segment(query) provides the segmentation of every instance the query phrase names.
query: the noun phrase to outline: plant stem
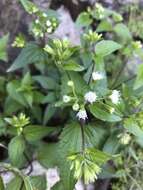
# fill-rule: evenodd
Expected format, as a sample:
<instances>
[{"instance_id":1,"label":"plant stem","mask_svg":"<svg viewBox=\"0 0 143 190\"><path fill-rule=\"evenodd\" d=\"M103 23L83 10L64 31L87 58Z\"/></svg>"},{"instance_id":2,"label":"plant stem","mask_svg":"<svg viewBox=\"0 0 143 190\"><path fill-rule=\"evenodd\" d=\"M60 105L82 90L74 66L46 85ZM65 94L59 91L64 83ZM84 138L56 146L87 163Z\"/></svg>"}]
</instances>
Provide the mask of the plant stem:
<instances>
[{"instance_id":1,"label":"plant stem","mask_svg":"<svg viewBox=\"0 0 143 190\"><path fill-rule=\"evenodd\" d=\"M82 153L84 156L85 148L85 143L84 130L84 122L82 119L80 122L81 131L82 139ZM83 186L83 190L86 190L86 186L84 182L84 172L82 178Z\"/></svg>"}]
</instances>

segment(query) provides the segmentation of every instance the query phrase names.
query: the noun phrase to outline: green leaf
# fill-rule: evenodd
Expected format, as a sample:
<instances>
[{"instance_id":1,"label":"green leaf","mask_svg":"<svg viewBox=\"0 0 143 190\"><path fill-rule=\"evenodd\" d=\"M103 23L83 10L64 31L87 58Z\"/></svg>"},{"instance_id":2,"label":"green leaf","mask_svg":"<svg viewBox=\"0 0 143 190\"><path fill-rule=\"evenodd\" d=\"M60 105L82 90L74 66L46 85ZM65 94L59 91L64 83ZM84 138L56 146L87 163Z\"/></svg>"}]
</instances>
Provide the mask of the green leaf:
<instances>
[{"instance_id":1,"label":"green leaf","mask_svg":"<svg viewBox=\"0 0 143 190\"><path fill-rule=\"evenodd\" d=\"M34 190L34 188L30 180L29 176L24 176L23 178L25 189L26 190Z\"/></svg>"},{"instance_id":2,"label":"green leaf","mask_svg":"<svg viewBox=\"0 0 143 190\"><path fill-rule=\"evenodd\" d=\"M9 182L6 186L6 190L20 190L20 188L22 184L22 178L19 176L17 176Z\"/></svg>"},{"instance_id":3,"label":"green leaf","mask_svg":"<svg viewBox=\"0 0 143 190\"><path fill-rule=\"evenodd\" d=\"M114 28L114 30L118 37L119 36L123 42L127 42L127 41L132 39L131 33L130 32L128 28L125 24L122 23L116 24Z\"/></svg>"},{"instance_id":4,"label":"green leaf","mask_svg":"<svg viewBox=\"0 0 143 190\"><path fill-rule=\"evenodd\" d=\"M91 19L89 14L85 12L84 12L80 14L79 15L76 21L76 25L80 27L84 27L88 26L92 23L92 19Z\"/></svg>"},{"instance_id":5,"label":"green leaf","mask_svg":"<svg viewBox=\"0 0 143 190\"><path fill-rule=\"evenodd\" d=\"M53 190L61 190L65 189L72 190L74 189L75 182L76 183L73 177L73 173L70 171L70 167L66 157L62 150L61 151L61 146L59 146L59 143L48 143L50 144L46 144L40 145L43 147L39 147L38 154L38 160L42 166L46 167L44 168L49 168L57 166L59 168L60 174L60 182L55 185L52 189Z\"/></svg>"},{"instance_id":6,"label":"green leaf","mask_svg":"<svg viewBox=\"0 0 143 190\"><path fill-rule=\"evenodd\" d=\"M135 79L134 89L137 89L143 86L143 64L139 65L137 75L136 81Z\"/></svg>"},{"instance_id":7,"label":"green leaf","mask_svg":"<svg viewBox=\"0 0 143 190\"><path fill-rule=\"evenodd\" d=\"M47 185L46 176L44 175L40 175L42 176L34 176L30 177L30 179L31 183L34 188L34 189L41 190L46 190L47 189Z\"/></svg>"},{"instance_id":8,"label":"green leaf","mask_svg":"<svg viewBox=\"0 0 143 190\"><path fill-rule=\"evenodd\" d=\"M53 104L49 104L46 108L44 114L43 121L43 125L46 125L48 122L54 115L57 109Z\"/></svg>"},{"instance_id":9,"label":"green leaf","mask_svg":"<svg viewBox=\"0 0 143 190\"><path fill-rule=\"evenodd\" d=\"M13 165L19 167L23 164L23 154L25 150L25 142L22 136L17 136L13 138L10 142L8 146L8 152L10 160L12 164Z\"/></svg>"},{"instance_id":10,"label":"green leaf","mask_svg":"<svg viewBox=\"0 0 143 190\"><path fill-rule=\"evenodd\" d=\"M41 62L46 62L47 60L47 53L40 47L36 44L34 43L28 43L26 46L21 52L14 62L8 70L8 72L10 72L24 67L30 64L38 62L40 63Z\"/></svg>"},{"instance_id":11,"label":"green leaf","mask_svg":"<svg viewBox=\"0 0 143 190\"><path fill-rule=\"evenodd\" d=\"M51 168L59 165L59 144L57 143L50 143L46 144L43 144L39 147L37 155L37 158L39 162L43 167L47 168Z\"/></svg>"},{"instance_id":12,"label":"green leaf","mask_svg":"<svg viewBox=\"0 0 143 190\"><path fill-rule=\"evenodd\" d=\"M1 176L0 177L0 190L5 190L3 180Z\"/></svg>"},{"instance_id":13,"label":"green leaf","mask_svg":"<svg viewBox=\"0 0 143 190\"><path fill-rule=\"evenodd\" d=\"M0 60L7 61L8 59L7 51L7 47L9 35L8 34L6 35L1 38L0 39Z\"/></svg>"},{"instance_id":14,"label":"green leaf","mask_svg":"<svg viewBox=\"0 0 143 190\"><path fill-rule=\"evenodd\" d=\"M82 149L82 133L80 125L77 123L72 123L64 127L64 128L60 136L60 146L63 151L67 154L75 152L80 152ZM102 129L97 127L98 126L90 125L84 125L85 146L86 148L93 147L98 147L103 139L104 137L105 139L105 133ZM69 141L69 139L72 139L72 141Z\"/></svg>"},{"instance_id":15,"label":"green leaf","mask_svg":"<svg viewBox=\"0 0 143 190\"><path fill-rule=\"evenodd\" d=\"M25 127L23 132L25 137L27 141L32 142L37 141L48 135L50 133L54 131L56 129L52 127L47 127L36 125L29 125Z\"/></svg>"},{"instance_id":16,"label":"green leaf","mask_svg":"<svg viewBox=\"0 0 143 190\"><path fill-rule=\"evenodd\" d=\"M16 80L14 80L10 82L7 84L7 91L10 97L16 101L17 102L23 105L23 106L27 106L27 104L24 97L22 93L18 92L17 90L20 86L20 82Z\"/></svg>"},{"instance_id":17,"label":"green leaf","mask_svg":"<svg viewBox=\"0 0 143 190\"><path fill-rule=\"evenodd\" d=\"M113 41L109 40L103 40L99 42L98 42L95 47L95 51L96 55L101 56L103 57L108 55L118 50L119 48L120 50L122 46L119 44Z\"/></svg>"},{"instance_id":18,"label":"green leaf","mask_svg":"<svg viewBox=\"0 0 143 190\"><path fill-rule=\"evenodd\" d=\"M38 10L34 3L30 2L32 1L26 0L20 0L20 1L23 6L25 10L26 11L30 14L32 14L33 10L36 9L34 10ZM34 8L35 9L33 9L33 8Z\"/></svg>"},{"instance_id":19,"label":"green leaf","mask_svg":"<svg viewBox=\"0 0 143 190\"><path fill-rule=\"evenodd\" d=\"M143 131L138 125L136 121L135 122L133 118L128 118L130 119L126 119L124 123L124 128L130 133L141 139L143 139Z\"/></svg>"},{"instance_id":20,"label":"green leaf","mask_svg":"<svg viewBox=\"0 0 143 190\"><path fill-rule=\"evenodd\" d=\"M97 32L101 32L112 31L113 27L112 26L112 22L111 24L110 20L104 20L102 21L101 21L96 30Z\"/></svg>"},{"instance_id":21,"label":"green leaf","mask_svg":"<svg viewBox=\"0 0 143 190\"><path fill-rule=\"evenodd\" d=\"M44 76L42 75L37 75L39 76L34 76L33 79L41 85L44 89L48 89L51 90L55 89L57 84L55 80L53 78Z\"/></svg>"},{"instance_id":22,"label":"green leaf","mask_svg":"<svg viewBox=\"0 0 143 190\"><path fill-rule=\"evenodd\" d=\"M65 64L63 65L63 69L69 71L75 71L79 72L84 70L84 67L75 62L71 60L72 61L69 61Z\"/></svg>"},{"instance_id":23,"label":"green leaf","mask_svg":"<svg viewBox=\"0 0 143 190\"><path fill-rule=\"evenodd\" d=\"M111 114L109 110L106 106L105 104L96 103L94 104L89 106L90 110L91 113L97 118L103 121L108 122L118 122L122 120L122 118L118 115L117 115L114 113Z\"/></svg>"},{"instance_id":24,"label":"green leaf","mask_svg":"<svg viewBox=\"0 0 143 190\"><path fill-rule=\"evenodd\" d=\"M121 144L119 142L119 138L117 136L119 135L116 133L114 133L110 136L109 137L105 143L103 149L103 151L111 154L112 155L117 154L119 150L119 149L121 146Z\"/></svg>"}]
</instances>

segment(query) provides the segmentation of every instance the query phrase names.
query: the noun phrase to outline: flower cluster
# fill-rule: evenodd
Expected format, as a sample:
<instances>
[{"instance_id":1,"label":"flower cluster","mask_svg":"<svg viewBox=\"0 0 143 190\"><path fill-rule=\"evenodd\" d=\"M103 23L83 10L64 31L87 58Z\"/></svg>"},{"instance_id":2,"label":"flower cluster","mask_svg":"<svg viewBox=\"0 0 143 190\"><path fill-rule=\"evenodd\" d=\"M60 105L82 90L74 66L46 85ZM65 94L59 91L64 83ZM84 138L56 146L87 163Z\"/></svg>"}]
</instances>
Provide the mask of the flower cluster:
<instances>
[{"instance_id":1,"label":"flower cluster","mask_svg":"<svg viewBox=\"0 0 143 190\"><path fill-rule=\"evenodd\" d=\"M118 104L120 100L120 92L116 90L113 90L111 95L109 97L111 100L113 104Z\"/></svg>"},{"instance_id":2,"label":"flower cluster","mask_svg":"<svg viewBox=\"0 0 143 190\"><path fill-rule=\"evenodd\" d=\"M12 42L12 47L16 47L23 48L24 47L26 43L25 38L22 34L19 34L15 39L13 43Z\"/></svg>"},{"instance_id":3,"label":"flower cluster","mask_svg":"<svg viewBox=\"0 0 143 190\"><path fill-rule=\"evenodd\" d=\"M32 26L32 30L33 34L37 37L44 37L45 32L46 33L50 34L54 32L58 25L58 22L56 18L55 17L51 18L48 18L48 15L45 13L41 13L43 14L38 14L37 19L33 22Z\"/></svg>"},{"instance_id":4,"label":"flower cluster","mask_svg":"<svg viewBox=\"0 0 143 190\"><path fill-rule=\"evenodd\" d=\"M102 35L103 34L99 34L95 31L93 31L90 29L91 30L87 30L89 31L83 35L84 39L88 41L89 42L93 43L99 41L101 39Z\"/></svg>"}]
</instances>

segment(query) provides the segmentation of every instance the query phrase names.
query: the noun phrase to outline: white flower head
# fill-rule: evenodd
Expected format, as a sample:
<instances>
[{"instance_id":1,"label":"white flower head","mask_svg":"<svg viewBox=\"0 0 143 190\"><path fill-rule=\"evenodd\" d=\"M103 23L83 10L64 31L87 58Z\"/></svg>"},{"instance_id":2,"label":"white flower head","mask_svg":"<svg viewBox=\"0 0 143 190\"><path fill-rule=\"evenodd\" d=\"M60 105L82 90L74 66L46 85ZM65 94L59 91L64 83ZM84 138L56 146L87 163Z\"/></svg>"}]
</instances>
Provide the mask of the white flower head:
<instances>
[{"instance_id":1,"label":"white flower head","mask_svg":"<svg viewBox=\"0 0 143 190\"><path fill-rule=\"evenodd\" d=\"M63 102L66 103L70 102L71 98L70 96L66 95L64 95L63 98Z\"/></svg>"},{"instance_id":2,"label":"white flower head","mask_svg":"<svg viewBox=\"0 0 143 190\"><path fill-rule=\"evenodd\" d=\"M95 102L97 98L97 96L95 92L90 91L86 93L84 97L85 101L91 103L91 104Z\"/></svg>"},{"instance_id":3,"label":"white flower head","mask_svg":"<svg viewBox=\"0 0 143 190\"><path fill-rule=\"evenodd\" d=\"M72 108L74 111L78 111L79 109L79 104L78 103L74 103L72 107Z\"/></svg>"},{"instance_id":4,"label":"white flower head","mask_svg":"<svg viewBox=\"0 0 143 190\"><path fill-rule=\"evenodd\" d=\"M85 109L80 109L76 116L77 116L79 120L81 119L86 120L88 118L87 113Z\"/></svg>"},{"instance_id":5,"label":"white flower head","mask_svg":"<svg viewBox=\"0 0 143 190\"><path fill-rule=\"evenodd\" d=\"M35 22L37 24L40 22L39 19L36 19Z\"/></svg>"},{"instance_id":6,"label":"white flower head","mask_svg":"<svg viewBox=\"0 0 143 190\"><path fill-rule=\"evenodd\" d=\"M109 97L111 100L113 104L118 104L120 100L120 92L116 90L113 90L111 95Z\"/></svg>"},{"instance_id":7,"label":"white flower head","mask_svg":"<svg viewBox=\"0 0 143 190\"><path fill-rule=\"evenodd\" d=\"M94 81L103 79L104 77L103 73L97 72L93 72L92 74L92 78Z\"/></svg>"},{"instance_id":8,"label":"white flower head","mask_svg":"<svg viewBox=\"0 0 143 190\"><path fill-rule=\"evenodd\" d=\"M51 26L51 22L52 21L48 20L47 19L46 24L48 27Z\"/></svg>"},{"instance_id":9,"label":"white flower head","mask_svg":"<svg viewBox=\"0 0 143 190\"><path fill-rule=\"evenodd\" d=\"M52 31L52 27L50 27L47 29L47 33L51 33Z\"/></svg>"},{"instance_id":10,"label":"white flower head","mask_svg":"<svg viewBox=\"0 0 143 190\"><path fill-rule=\"evenodd\" d=\"M48 14L44 13L41 15L46 18L48 16L46 15Z\"/></svg>"},{"instance_id":11,"label":"white flower head","mask_svg":"<svg viewBox=\"0 0 143 190\"><path fill-rule=\"evenodd\" d=\"M74 85L73 81L68 81L67 85L73 87L71 86L75 86Z\"/></svg>"}]
</instances>

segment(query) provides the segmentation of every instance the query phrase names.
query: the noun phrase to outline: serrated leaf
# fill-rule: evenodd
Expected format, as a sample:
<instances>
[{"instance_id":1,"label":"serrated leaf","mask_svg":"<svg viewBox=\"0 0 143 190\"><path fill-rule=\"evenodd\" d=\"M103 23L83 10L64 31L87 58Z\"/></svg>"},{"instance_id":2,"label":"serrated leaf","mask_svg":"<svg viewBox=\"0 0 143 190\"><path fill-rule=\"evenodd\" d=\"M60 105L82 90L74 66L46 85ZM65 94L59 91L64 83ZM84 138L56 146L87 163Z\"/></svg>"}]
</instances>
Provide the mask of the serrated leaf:
<instances>
[{"instance_id":1,"label":"serrated leaf","mask_svg":"<svg viewBox=\"0 0 143 190\"><path fill-rule=\"evenodd\" d=\"M22 136L17 136L13 138L10 142L8 146L8 152L10 160L12 164L13 165L19 167L23 164L23 154L25 150L26 147L25 142Z\"/></svg>"},{"instance_id":2,"label":"serrated leaf","mask_svg":"<svg viewBox=\"0 0 143 190\"><path fill-rule=\"evenodd\" d=\"M6 35L1 38L0 39L0 60L7 61L8 59L7 51L7 47L9 35L8 34Z\"/></svg>"},{"instance_id":3,"label":"serrated leaf","mask_svg":"<svg viewBox=\"0 0 143 190\"><path fill-rule=\"evenodd\" d=\"M8 72L10 72L24 67L30 64L40 62L38 63L42 62L46 62L47 60L47 53L40 47L36 44L34 43L28 43L26 46L21 52L14 62L8 70Z\"/></svg>"},{"instance_id":4,"label":"serrated leaf","mask_svg":"<svg viewBox=\"0 0 143 190\"><path fill-rule=\"evenodd\" d=\"M48 135L50 133L54 131L56 129L52 127L47 127L36 125L30 125L25 127L23 132L27 141L32 142L37 141Z\"/></svg>"},{"instance_id":5,"label":"serrated leaf","mask_svg":"<svg viewBox=\"0 0 143 190\"><path fill-rule=\"evenodd\" d=\"M71 61L67 62L67 63L63 65L63 69L69 71L75 71L79 72L84 70L84 67L73 61Z\"/></svg>"},{"instance_id":6,"label":"serrated leaf","mask_svg":"<svg viewBox=\"0 0 143 190\"><path fill-rule=\"evenodd\" d=\"M122 120L122 118L120 116L113 113L110 113L109 108L108 110L105 104L104 105L99 103L95 103L95 104L89 106L90 110L91 113L97 118L103 121L108 122L118 122Z\"/></svg>"},{"instance_id":7,"label":"serrated leaf","mask_svg":"<svg viewBox=\"0 0 143 190\"><path fill-rule=\"evenodd\" d=\"M143 64L139 65L137 75L136 81L135 79L134 89L137 89L143 86Z\"/></svg>"},{"instance_id":8,"label":"serrated leaf","mask_svg":"<svg viewBox=\"0 0 143 190\"><path fill-rule=\"evenodd\" d=\"M113 41L109 40L103 40L99 42L98 42L95 47L95 52L97 56L101 56L103 57L108 55L120 49L121 49L122 46L119 44Z\"/></svg>"}]
</instances>

